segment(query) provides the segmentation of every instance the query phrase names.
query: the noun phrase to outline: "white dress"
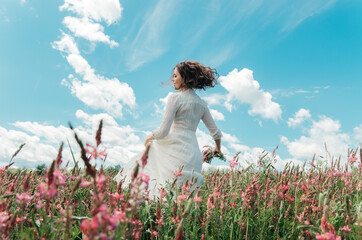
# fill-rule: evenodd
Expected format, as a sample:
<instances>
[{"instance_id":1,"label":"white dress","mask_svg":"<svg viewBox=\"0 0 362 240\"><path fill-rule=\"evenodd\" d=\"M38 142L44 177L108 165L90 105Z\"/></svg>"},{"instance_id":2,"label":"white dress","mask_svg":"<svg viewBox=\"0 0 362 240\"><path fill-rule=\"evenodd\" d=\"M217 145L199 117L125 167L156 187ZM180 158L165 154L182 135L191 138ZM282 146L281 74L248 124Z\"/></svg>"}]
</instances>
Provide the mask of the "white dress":
<instances>
[{"instance_id":1,"label":"white dress","mask_svg":"<svg viewBox=\"0 0 362 240\"><path fill-rule=\"evenodd\" d=\"M172 181L176 170L183 166L182 175L178 177L178 185L180 186L184 184L186 180L196 180L194 186L200 186L203 181L203 177L200 172L201 172L203 162L199 146L196 137L196 132L200 119L204 122L214 140L220 139L222 135L220 130L216 125L211 115L206 102L199 97L191 88L185 91L174 93L170 95L167 102L164 116L162 122L158 128L151 133L156 140L152 144L149 151L147 164L142 172L150 176L149 189L150 198L158 197L160 188L164 187L167 181ZM140 153L126 164L121 175L121 171L115 176L114 180L118 182L124 179L126 187L131 180L132 173L137 161L139 162L143 153Z\"/></svg>"}]
</instances>

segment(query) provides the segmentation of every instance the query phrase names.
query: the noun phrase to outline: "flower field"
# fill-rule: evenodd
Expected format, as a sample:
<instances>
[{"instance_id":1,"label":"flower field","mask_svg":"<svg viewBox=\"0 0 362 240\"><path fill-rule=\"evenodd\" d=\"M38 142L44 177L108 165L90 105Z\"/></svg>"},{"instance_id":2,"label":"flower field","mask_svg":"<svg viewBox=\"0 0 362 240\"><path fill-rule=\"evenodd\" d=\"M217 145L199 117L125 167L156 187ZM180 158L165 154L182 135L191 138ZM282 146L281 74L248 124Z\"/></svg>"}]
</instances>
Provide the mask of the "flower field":
<instances>
[{"instance_id":1,"label":"flower field","mask_svg":"<svg viewBox=\"0 0 362 240\"><path fill-rule=\"evenodd\" d=\"M193 187L192 181L185 183L182 187L178 187L177 180L182 171L178 172L168 186L160 191L160 198L152 200L145 195L149 178L140 171L143 166L138 166L135 170L132 183L128 186L117 185L113 178L118 171L111 168L97 170L92 164L95 158L103 158L106 153L97 151L100 142L101 126L97 134L97 147L84 146L81 140L74 134L81 149L81 156L85 166L82 170L76 163L74 169L66 169L62 164L62 144L56 158L46 172L12 169L10 164L0 169L0 229L1 239L360 239L362 223L361 207L362 165L358 150L351 150L347 164L342 167L339 160L335 160L328 164L311 161L303 166L287 165L283 171L277 171L272 167L273 159L260 158L257 165L252 165L244 169L238 168L238 154L229 162L231 167L229 171L218 171L211 173L204 173L204 183L198 191ZM142 162L147 165L147 155Z\"/></svg>"}]
</instances>

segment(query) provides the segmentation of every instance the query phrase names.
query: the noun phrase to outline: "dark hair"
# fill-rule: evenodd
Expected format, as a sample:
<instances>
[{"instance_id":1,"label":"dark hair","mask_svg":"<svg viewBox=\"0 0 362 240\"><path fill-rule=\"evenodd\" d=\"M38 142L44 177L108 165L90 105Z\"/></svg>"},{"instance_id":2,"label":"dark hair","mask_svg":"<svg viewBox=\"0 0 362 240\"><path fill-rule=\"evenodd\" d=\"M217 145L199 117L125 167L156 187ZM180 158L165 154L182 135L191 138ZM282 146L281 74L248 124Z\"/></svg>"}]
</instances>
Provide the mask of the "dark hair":
<instances>
[{"instance_id":1,"label":"dark hair","mask_svg":"<svg viewBox=\"0 0 362 240\"><path fill-rule=\"evenodd\" d=\"M174 68L175 69L176 67L178 71L184 81L184 86L185 84L187 88L195 89L204 90L209 87L214 87L217 83L217 79L219 75L216 70L209 67L203 65L196 61L187 60L189 61L184 61L177 64Z\"/></svg>"}]
</instances>

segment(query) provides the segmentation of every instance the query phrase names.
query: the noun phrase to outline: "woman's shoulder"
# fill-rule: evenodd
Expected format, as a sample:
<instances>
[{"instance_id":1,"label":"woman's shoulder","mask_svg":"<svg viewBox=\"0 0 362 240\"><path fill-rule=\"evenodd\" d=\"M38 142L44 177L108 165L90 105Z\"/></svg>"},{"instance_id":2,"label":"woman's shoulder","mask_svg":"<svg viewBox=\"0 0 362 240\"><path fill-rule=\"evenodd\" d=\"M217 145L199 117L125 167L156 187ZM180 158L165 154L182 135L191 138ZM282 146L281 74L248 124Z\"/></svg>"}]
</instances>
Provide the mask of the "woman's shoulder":
<instances>
[{"instance_id":1,"label":"woman's shoulder","mask_svg":"<svg viewBox=\"0 0 362 240\"><path fill-rule=\"evenodd\" d=\"M206 107L208 106L207 102L202 99L194 90L191 89L184 92L178 92L170 93L168 97L168 101L174 102L178 102L182 103L187 102L196 102Z\"/></svg>"},{"instance_id":2,"label":"woman's shoulder","mask_svg":"<svg viewBox=\"0 0 362 240\"><path fill-rule=\"evenodd\" d=\"M179 100L180 96L179 92L170 92L167 97L167 102L177 102Z\"/></svg>"},{"instance_id":3,"label":"woman's shoulder","mask_svg":"<svg viewBox=\"0 0 362 240\"><path fill-rule=\"evenodd\" d=\"M206 101L201 98L198 94L194 93L195 98L194 96L195 102L196 102L206 108L208 107L208 105Z\"/></svg>"}]
</instances>

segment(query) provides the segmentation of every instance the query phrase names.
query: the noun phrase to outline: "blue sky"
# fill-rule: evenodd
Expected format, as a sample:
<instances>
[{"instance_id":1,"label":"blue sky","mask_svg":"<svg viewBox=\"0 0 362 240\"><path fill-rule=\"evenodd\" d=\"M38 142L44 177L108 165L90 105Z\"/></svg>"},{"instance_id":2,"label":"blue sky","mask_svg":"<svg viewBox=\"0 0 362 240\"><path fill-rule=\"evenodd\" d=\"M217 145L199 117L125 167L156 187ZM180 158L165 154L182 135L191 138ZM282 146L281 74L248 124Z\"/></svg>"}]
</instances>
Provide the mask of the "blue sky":
<instances>
[{"instance_id":1,"label":"blue sky","mask_svg":"<svg viewBox=\"0 0 362 240\"><path fill-rule=\"evenodd\" d=\"M217 69L221 77L218 86L205 92L198 92L209 104L217 124L224 133L223 151L230 157L240 150L242 163L248 161L255 162L263 149L270 152L278 145L278 167L282 167L288 161L299 163L312 158L313 154L326 157L324 142L332 156L342 155L345 162L348 148L357 148L362 140L362 115L359 109L361 100L362 74L362 2L355 0L339 1L335 0L275 1L219 1L161 0L157 1L79 0L50 1L28 0L3 0L0 9L0 143L0 164L6 164L20 144L27 143L15 160L15 166L33 167L42 163L49 164L55 157L60 142L69 139L73 149L78 150L71 133L67 128L67 122L71 121L83 139L91 143L99 119L105 119L105 124L102 147L107 149L108 155L107 165L123 164L143 148L142 144L147 133L157 127L161 120L166 97L173 91L171 87L161 85L168 79L174 65L183 60L192 59ZM212 143L205 126L201 123L197 135L201 146ZM65 161L71 158L67 147L64 152Z\"/></svg>"}]
</instances>

